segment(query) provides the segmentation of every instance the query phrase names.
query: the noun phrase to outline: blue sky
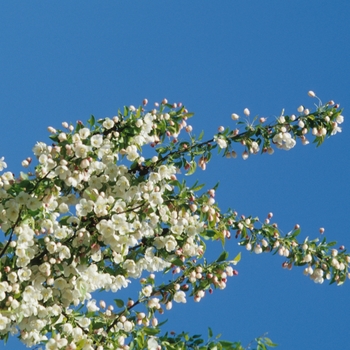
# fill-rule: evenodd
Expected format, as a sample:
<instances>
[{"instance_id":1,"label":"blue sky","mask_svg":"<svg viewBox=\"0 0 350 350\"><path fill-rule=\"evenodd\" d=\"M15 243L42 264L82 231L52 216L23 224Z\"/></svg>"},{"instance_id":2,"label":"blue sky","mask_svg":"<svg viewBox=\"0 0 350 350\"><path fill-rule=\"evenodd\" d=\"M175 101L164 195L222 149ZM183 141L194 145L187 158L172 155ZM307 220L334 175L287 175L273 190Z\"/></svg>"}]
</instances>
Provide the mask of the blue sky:
<instances>
[{"instance_id":1,"label":"blue sky","mask_svg":"<svg viewBox=\"0 0 350 350\"><path fill-rule=\"evenodd\" d=\"M280 151L271 156L252 156L247 161L218 158L210 163L207 170L193 175L210 186L221 180L216 199L223 209L230 207L245 215L256 215L263 219L270 210L280 228L287 233L297 222L301 225L303 237L317 237L319 227L325 227L325 236L346 246L350 245L348 218L350 214L349 160L350 132L347 120L350 92L350 4L346 1L258 1L132 1L62 1L57 2L41 1L13 1L0 3L0 157L5 156L9 171L19 174L21 161L31 154L32 146L38 141L48 141L47 126L60 127L62 121L87 120L92 113L98 118L115 115L122 105L139 105L145 97L151 102L160 101L165 97L172 102L182 102L196 115L191 122L198 134L203 128L210 139L220 125L233 126L230 116L233 112L241 113L247 106L253 115L276 117L284 107L287 114L295 113L300 103L311 107L315 101L306 95L312 89L324 102L333 99L345 109L343 132L328 140L317 150L314 145L298 146L289 152ZM168 313L168 329L206 334L208 326L228 340L241 340L244 345L265 332L284 349L343 349L347 347L350 328L348 320L350 281L341 287L315 284L302 274L302 269L282 270L282 258L266 254L257 256L245 252L238 267L239 275L229 281L227 289L206 297L199 303L180 305ZM233 239L227 246L233 258L239 250ZM25 348L14 338L5 348Z\"/></svg>"}]
</instances>

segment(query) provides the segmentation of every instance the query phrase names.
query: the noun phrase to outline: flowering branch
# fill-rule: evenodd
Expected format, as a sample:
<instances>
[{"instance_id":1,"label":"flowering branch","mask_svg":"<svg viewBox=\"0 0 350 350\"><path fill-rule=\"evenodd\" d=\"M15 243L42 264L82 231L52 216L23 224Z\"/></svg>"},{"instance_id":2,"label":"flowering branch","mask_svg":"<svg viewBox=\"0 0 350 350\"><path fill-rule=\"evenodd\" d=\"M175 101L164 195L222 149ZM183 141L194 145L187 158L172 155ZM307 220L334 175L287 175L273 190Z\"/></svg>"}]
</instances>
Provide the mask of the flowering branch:
<instances>
[{"instance_id":1,"label":"flowering branch","mask_svg":"<svg viewBox=\"0 0 350 350\"><path fill-rule=\"evenodd\" d=\"M305 266L304 272L319 284L327 279L340 285L346 280L350 258L343 246L335 250L332 242L312 240L296 241L301 228L297 227L287 235L282 235L275 224L270 224L271 215L261 224L258 218L238 216L235 212L222 213L215 201L215 188L202 192L204 185L189 186L178 178L181 169L189 176L199 167L204 171L216 147L227 158L236 157L235 142L243 145L243 159L259 152L272 154L276 148L290 151L299 139L306 146L309 134L317 145L341 130L339 126L343 121L340 108L333 101L318 105L315 113L299 106L299 116L281 114L274 122L267 124L267 117L244 122L237 114L231 114L237 128L219 127L218 132L206 141L192 135L192 126L186 123L192 115L181 105L169 104L165 99L158 108L147 112L143 108L127 107L115 117L96 120L92 115L86 126L81 122L74 126L64 122L62 131L49 127L53 146L39 142L32 148L38 163L32 172L23 173L16 179L10 171L0 175L0 225L8 240L0 245L0 339L6 340L11 333L19 332L19 338L28 346L44 343L47 349L82 349L86 350L119 349L199 349L217 346L223 349L242 349L241 344L212 339L211 331L207 344L203 339L183 333L176 335L160 335L161 327L157 315L171 309L174 303L185 303L190 296L198 303L207 293L225 288L229 277L239 274L234 267L240 260L240 252L231 261L224 249L216 260L209 263L205 260L206 242L218 240L223 244L234 234L240 245L256 253L267 252L277 253L285 258L282 267ZM129 287L132 279L142 283L137 301L115 299L116 311L102 299L98 301L92 298L96 291L117 293L120 289ZM255 339L258 346L271 347L275 345L265 336ZM154 155L146 158L141 153L149 145ZM0 172L8 166L2 156L0 160ZM28 168L33 160L29 157L21 163ZM179 137L182 131L188 132L182 141ZM245 108L244 114L248 119L251 113ZM172 275L170 282L165 279L168 274Z\"/></svg>"}]
</instances>

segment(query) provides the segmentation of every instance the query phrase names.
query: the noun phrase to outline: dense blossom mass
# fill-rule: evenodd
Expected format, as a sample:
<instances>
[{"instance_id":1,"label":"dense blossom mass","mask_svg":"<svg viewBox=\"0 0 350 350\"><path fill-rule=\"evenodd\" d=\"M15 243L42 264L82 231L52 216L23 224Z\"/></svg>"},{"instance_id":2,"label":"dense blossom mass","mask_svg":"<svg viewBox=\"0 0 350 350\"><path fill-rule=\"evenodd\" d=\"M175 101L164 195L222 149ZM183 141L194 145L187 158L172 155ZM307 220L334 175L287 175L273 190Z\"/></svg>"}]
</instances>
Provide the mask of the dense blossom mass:
<instances>
[{"instance_id":1,"label":"dense blossom mass","mask_svg":"<svg viewBox=\"0 0 350 350\"><path fill-rule=\"evenodd\" d=\"M207 344L201 339L184 334L176 336L160 334L158 315L172 308L174 303L186 303L189 297L198 302L209 292L225 288L229 277L238 274L234 267L240 259L240 253L232 261L225 250L215 261L207 262L204 258L206 247L205 241L218 240L222 242L234 235L240 245L256 253L275 252L284 257L283 267L290 268L294 265L303 265L305 273L317 284L327 279L341 285L346 279L350 257L342 250L331 249L332 243L314 240L296 241L300 230L297 225L290 234L283 236L275 224L271 224L272 213L261 223L258 218L239 216L235 211L221 212L215 201L215 187L203 192L203 185L188 186L182 176L194 174L198 165L204 171L216 147L227 158L235 158L240 146L243 159L259 152L272 154L276 148L290 151L299 141L306 146L312 138L319 146L326 137L340 132L343 119L339 106L332 101L318 106L315 112L299 106L297 115L282 115L269 125L266 118L243 121L237 113L231 114L236 128L219 127L218 132L206 142L195 136L188 120L192 115L180 104L170 104L165 100L153 110L146 111L147 99L140 108L126 107L114 117L97 120L92 116L86 125L79 121L76 126L63 122L61 131L49 126L52 144L37 142L33 149L37 164L31 171L20 173L18 177L6 171L0 175L0 223L5 239L0 245L0 338L5 340L11 335L16 335L29 347L43 343L48 350L63 349L203 349L215 347L233 349L233 343L210 339ZM114 293L129 286L135 279L141 283L138 300L115 300L115 305L109 305L94 291L104 291ZM29 157L21 163L26 169L33 166ZM3 156L0 160L0 171L4 171L7 165ZM273 345L268 338L257 340L267 345ZM249 118L250 110L244 109L245 118ZM172 276L167 282L167 272Z\"/></svg>"}]
</instances>

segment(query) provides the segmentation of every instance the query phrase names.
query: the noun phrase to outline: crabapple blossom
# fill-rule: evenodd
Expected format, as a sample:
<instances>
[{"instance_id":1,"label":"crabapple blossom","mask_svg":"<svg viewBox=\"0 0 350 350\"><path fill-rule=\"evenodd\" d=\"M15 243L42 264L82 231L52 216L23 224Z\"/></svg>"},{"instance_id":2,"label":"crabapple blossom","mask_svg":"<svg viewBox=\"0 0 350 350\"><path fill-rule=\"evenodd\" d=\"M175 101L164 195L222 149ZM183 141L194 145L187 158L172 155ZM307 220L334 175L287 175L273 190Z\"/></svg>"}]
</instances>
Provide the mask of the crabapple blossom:
<instances>
[{"instance_id":1,"label":"crabapple blossom","mask_svg":"<svg viewBox=\"0 0 350 350\"><path fill-rule=\"evenodd\" d=\"M181 291L177 291L174 296L174 301L178 303L186 303L186 296L185 292Z\"/></svg>"},{"instance_id":2,"label":"crabapple blossom","mask_svg":"<svg viewBox=\"0 0 350 350\"><path fill-rule=\"evenodd\" d=\"M284 260L283 267L307 265L304 271L315 283L322 283L326 278L339 285L347 279L350 256L343 249L335 250L325 240L320 243L308 239L299 243L296 238L301 228L295 226L290 235L283 235L276 224L270 224L271 212L262 224L258 218L241 216L233 211L222 212L215 199L216 188L202 191L202 186L186 184L181 170L188 176L195 172L198 165L204 171L210 161L215 148L227 158L236 158L239 146L246 161L251 154L264 153L273 154L275 149L291 150L297 143L307 144L306 133L319 145L328 137L340 132L344 119L338 106L334 102L318 107L314 113L302 106L298 108L300 117L283 115L273 122L266 125L268 118L257 118L252 122L238 122L234 129L220 127L217 134L205 141L192 135L193 127L187 124L191 114L179 103L170 103L165 99L152 110L145 112L146 98L140 107L129 106L115 116L96 120L92 116L86 124L78 120L76 126L62 122L63 131L49 126L51 143L37 142L32 150L36 159L33 172L21 173L16 177L11 171L0 174L0 226L7 240L0 243L0 340L18 331L20 340L29 347L43 345L48 349L81 349L88 350L141 348L162 349L174 338L159 335L162 314L172 309L174 303L186 303L190 294L198 302L205 296L205 290L224 289L231 277L239 275L233 268L240 260L240 253L230 260L225 249L216 260L207 261L205 241L219 241L222 245L231 237L248 250L257 254L264 252L278 253ZM135 279L141 281L138 299L118 300L120 289L128 288ZM98 292L118 294L113 305L107 305ZM180 334L175 340L185 349L187 340ZM220 340L210 340L210 348L222 347ZM7 168L4 157L0 157L0 172ZM21 164L25 168L35 161L28 157ZM239 120L239 116L233 112L231 123ZM166 282L165 274L171 274L171 281ZM248 118L250 113L247 108L243 112ZM310 90L310 97L317 96Z\"/></svg>"}]
</instances>

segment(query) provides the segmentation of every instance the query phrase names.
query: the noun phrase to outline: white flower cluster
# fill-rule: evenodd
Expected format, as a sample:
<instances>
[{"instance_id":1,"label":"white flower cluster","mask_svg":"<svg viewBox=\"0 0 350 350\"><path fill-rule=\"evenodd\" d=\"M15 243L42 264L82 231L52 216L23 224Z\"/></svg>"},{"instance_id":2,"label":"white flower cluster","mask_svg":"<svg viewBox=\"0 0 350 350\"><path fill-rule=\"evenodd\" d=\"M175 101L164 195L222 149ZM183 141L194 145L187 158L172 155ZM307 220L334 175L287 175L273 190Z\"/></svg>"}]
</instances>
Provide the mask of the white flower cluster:
<instances>
[{"instance_id":1,"label":"white flower cluster","mask_svg":"<svg viewBox=\"0 0 350 350\"><path fill-rule=\"evenodd\" d=\"M80 123L76 129L64 122L65 132L49 127L56 143L51 146L39 141L32 150L39 163L35 170L36 177L31 181L30 174L18 181L10 172L0 175L0 222L2 231L8 235L8 243L0 245L1 263L7 273L0 276L0 335L20 330L21 339L28 347L46 341L46 349L75 348L84 342L84 349L96 349L85 330L89 328L91 320L78 315L72 310L80 305L85 305L91 313L99 310L91 294L98 290L115 292L127 287L131 280L140 278L144 271L157 272L167 270L179 255L181 259L196 258L204 253L199 235L204 229L204 221L191 206L176 206L178 195L170 181L176 181L176 167L170 162L158 163L158 157L152 158L153 167L148 168L146 177L139 174L146 161L139 153L143 145L160 143L161 134L156 130L159 123L175 124L168 114L154 113L143 114L130 113L127 119L120 116L101 121L102 127L98 129L83 127ZM127 336L134 329L134 325L126 319L113 324L114 331ZM186 302L184 291L177 291L172 298L177 302ZM152 286L146 286L142 290L144 297L150 298L154 292ZM151 309L160 307L158 298L151 298L147 306ZM134 171L126 165L127 160L134 163L138 170ZM112 314L108 308L105 312L105 323ZM53 331L57 334L48 341L46 334ZM0 170L6 167L6 163L0 158ZM182 120L174 137L185 124ZM27 167L30 163L29 158L22 164ZM148 344L153 344L154 340L150 339Z\"/></svg>"},{"instance_id":2,"label":"white flower cluster","mask_svg":"<svg viewBox=\"0 0 350 350\"><path fill-rule=\"evenodd\" d=\"M49 127L53 145L37 142L32 150L38 162L33 172L23 173L17 178L10 172L4 172L0 177L0 227L8 240L0 244L0 340L19 331L21 340L29 347L44 342L47 349L82 349L86 350L127 349L126 339L142 334L142 327L157 327L158 323L155 313L171 309L173 301L186 304L186 292L191 291L195 301L201 301L207 288L211 294L214 288L225 289L228 277L239 273L229 265L235 265L239 260L228 261L226 251L211 265L202 260L205 249L203 238L224 241L231 236L230 229L237 229L236 239L241 233L247 249L258 254L276 249L280 255L292 259L295 247L275 236L275 226L270 227L274 234L255 241L248 233L253 236L255 219L245 218L237 222L235 213L226 216L221 215L214 198L214 188L201 195L194 194L203 187L195 185L191 188L176 179L180 169L193 173L197 164L204 170L211 157L211 151L216 145L229 157L236 157L236 152L230 149L232 142L238 142L245 146L244 160L261 149L272 155L271 143L285 150L293 149L299 136L306 145L305 133L310 129L318 141L339 131L343 119L336 107L319 109L317 118L304 109L302 117L280 117L276 125L256 128L249 124L244 132L222 128L213 139L205 142L190 136L190 141L179 142L178 138L182 129L190 133L192 128L186 121L191 114L179 104L168 105L165 99L159 109L148 113L131 106L117 116L96 121L92 116L88 127L79 122L76 127L64 122L62 131ZM93 293L99 290L117 292L131 283L133 279L140 279L142 285L138 302L130 300L115 312L113 306L93 299ZM169 272L181 275L168 285L156 287L154 280L154 273ZM347 272L347 266L335 253L330 264L338 271ZM307 272L316 283L323 283L323 270L316 268ZM159 348L158 339L148 334L143 346L153 349ZM142 153L146 145L158 152L146 159ZM2 156L0 160L0 172L8 166ZM26 168L30 166L32 159L28 157L21 164ZM313 258L305 254L303 263L312 264ZM139 312L132 308L141 305L149 312ZM250 111L246 108L243 113L249 118ZM149 274L153 278L143 279L144 274ZM233 114L232 119L237 120L239 115ZM198 260L203 263L194 266Z\"/></svg>"},{"instance_id":3,"label":"white flower cluster","mask_svg":"<svg viewBox=\"0 0 350 350\"><path fill-rule=\"evenodd\" d=\"M339 105L335 104L334 101L330 101L323 106L320 100L313 91L309 91L308 95L319 100L320 103L316 111L312 113L303 106L296 108L300 114L298 117L294 115L288 116L284 116L284 109L282 115L278 117L275 124L265 124L268 118L260 116L258 125L253 125L258 117L254 118L253 122L249 122L250 111L246 107L243 112L247 119L245 122L240 121L238 124L246 126L244 130L237 129L233 130L231 134L221 126L218 129L220 134L214 135L213 141L222 149L227 158L237 158L237 153L231 147L232 142L240 142L245 148L241 155L244 160L248 159L250 154L257 154L261 148L263 153L274 154L274 149L270 146L272 144L279 148L287 151L295 147L298 138L304 146L310 143L306 136L311 131L319 146L323 142L325 137L334 135L342 130L339 125L343 123L344 117L340 114ZM205 170L206 157L202 157L199 164L202 169ZM232 120L237 121L241 118L234 112L231 116Z\"/></svg>"}]
</instances>

